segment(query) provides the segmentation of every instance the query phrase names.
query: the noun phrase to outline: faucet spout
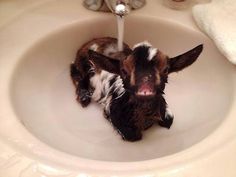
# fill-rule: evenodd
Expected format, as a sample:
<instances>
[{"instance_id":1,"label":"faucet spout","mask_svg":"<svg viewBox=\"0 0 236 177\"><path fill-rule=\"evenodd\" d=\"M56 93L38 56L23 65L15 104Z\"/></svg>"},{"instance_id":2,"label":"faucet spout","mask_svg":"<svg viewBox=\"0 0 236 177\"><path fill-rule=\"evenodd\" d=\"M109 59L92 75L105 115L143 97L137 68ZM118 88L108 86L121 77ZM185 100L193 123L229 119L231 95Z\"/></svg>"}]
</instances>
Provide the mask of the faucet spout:
<instances>
[{"instance_id":1,"label":"faucet spout","mask_svg":"<svg viewBox=\"0 0 236 177\"><path fill-rule=\"evenodd\" d=\"M121 16L121 17L129 13L130 11L129 5L128 4L128 0L105 0L107 6L111 11L112 12L117 15Z\"/></svg>"}]
</instances>

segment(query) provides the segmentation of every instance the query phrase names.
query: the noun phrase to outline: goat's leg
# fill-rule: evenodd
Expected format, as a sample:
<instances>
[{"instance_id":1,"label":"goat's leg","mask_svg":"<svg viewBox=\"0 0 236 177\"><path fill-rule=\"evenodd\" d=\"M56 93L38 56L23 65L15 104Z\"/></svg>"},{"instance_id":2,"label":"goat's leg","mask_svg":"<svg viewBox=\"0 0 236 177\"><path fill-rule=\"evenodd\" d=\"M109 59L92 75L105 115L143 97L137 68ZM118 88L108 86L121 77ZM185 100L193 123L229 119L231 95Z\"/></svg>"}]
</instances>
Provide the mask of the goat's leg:
<instances>
[{"instance_id":1,"label":"goat's leg","mask_svg":"<svg viewBox=\"0 0 236 177\"><path fill-rule=\"evenodd\" d=\"M142 139L142 135L141 130L140 130L137 128L132 126L122 125L116 126L113 124L117 130L120 135L121 135L124 140L131 141L131 142L140 140Z\"/></svg>"},{"instance_id":2,"label":"goat's leg","mask_svg":"<svg viewBox=\"0 0 236 177\"><path fill-rule=\"evenodd\" d=\"M132 121L132 116L129 109L127 109L128 105L127 104L127 108L124 103L123 105L116 105L115 108L112 104L111 106L112 108L110 109L109 116L106 112L106 116L107 118L112 124L117 131L122 137L124 140L131 141L137 141L142 139L142 136L141 129L140 129L135 125L133 119Z\"/></svg>"},{"instance_id":3,"label":"goat's leg","mask_svg":"<svg viewBox=\"0 0 236 177\"><path fill-rule=\"evenodd\" d=\"M117 131L122 137L124 140L131 141L137 141L142 139L142 135L141 130L132 123L131 123L127 120L126 122L126 117L124 117L121 119L115 116L112 116L110 120L112 124Z\"/></svg>"},{"instance_id":4,"label":"goat's leg","mask_svg":"<svg viewBox=\"0 0 236 177\"><path fill-rule=\"evenodd\" d=\"M165 101L163 97L163 100L161 101L160 110L161 118L158 123L159 123L160 126L164 127L169 129L171 126L173 122L174 117Z\"/></svg>"},{"instance_id":5,"label":"goat's leg","mask_svg":"<svg viewBox=\"0 0 236 177\"><path fill-rule=\"evenodd\" d=\"M86 77L80 80L76 91L78 96L77 95L77 100L79 101L83 108L84 107L85 107L89 105L91 101L91 99L93 92L94 89L91 87L89 78L87 75Z\"/></svg>"},{"instance_id":6,"label":"goat's leg","mask_svg":"<svg viewBox=\"0 0 236 177\"><path fill-rule=\"evenodd\" d=\"M84 107L88 106L91 101L91 98L93 93L93 89L90 84L90 78L89 74L88 74L83 77L82 76L80 73L80 71L76 68L74 64L71 64L71 76L74 83L76 87L76 91L77 97L78 102Z\"/></svg>"}]
</instances>

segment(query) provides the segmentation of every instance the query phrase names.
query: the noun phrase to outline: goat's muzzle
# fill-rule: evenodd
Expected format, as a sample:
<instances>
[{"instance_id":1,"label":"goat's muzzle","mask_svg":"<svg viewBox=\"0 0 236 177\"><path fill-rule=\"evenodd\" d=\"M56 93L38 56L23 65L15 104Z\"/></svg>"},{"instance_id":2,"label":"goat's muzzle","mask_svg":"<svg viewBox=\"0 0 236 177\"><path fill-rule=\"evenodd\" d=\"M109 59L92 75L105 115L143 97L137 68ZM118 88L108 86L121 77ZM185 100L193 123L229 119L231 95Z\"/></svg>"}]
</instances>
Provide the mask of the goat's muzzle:
<instances>
[{"instance_id":1,"label":"goat's muzzle","mask_svg":"<svg viewBox=\"0 0 236 177\"><path fill-rule=\"evenodd\" d=\"M155 88L153 82L147 81L145 82L141 82L138 86L136 92L136 96L143 97L151 97L155 95L156 93Z\"/></svg>"}]
</instances>

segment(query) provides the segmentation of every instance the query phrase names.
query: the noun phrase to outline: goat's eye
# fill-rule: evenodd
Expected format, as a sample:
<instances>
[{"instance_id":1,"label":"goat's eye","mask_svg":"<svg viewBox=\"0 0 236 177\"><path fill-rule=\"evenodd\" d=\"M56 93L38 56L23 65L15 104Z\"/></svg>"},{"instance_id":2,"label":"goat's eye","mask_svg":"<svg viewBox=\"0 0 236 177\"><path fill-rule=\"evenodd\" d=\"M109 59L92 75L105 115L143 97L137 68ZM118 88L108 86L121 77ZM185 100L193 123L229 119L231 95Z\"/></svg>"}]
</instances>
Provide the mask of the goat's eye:
<instances>
[{"instance_id":1,"label":"goat's eye","mask_svg":"<svg viewBox=\"0 0 236 177\"><path fill-rule=\"evenodd\" d=\"M167 66L163 71L164 74L167 74L169 69Z\"/></svg>"},{"instance_id":2,"label":"goat's eye","mask_svg":"<svg viewBox=\"0 0 236 177\"><path fill-rule=\"evenodd\" d=\"M123 68L121 70L121 74L123 75L127 75L127 71Z\"/></svg>"}]
</instances>

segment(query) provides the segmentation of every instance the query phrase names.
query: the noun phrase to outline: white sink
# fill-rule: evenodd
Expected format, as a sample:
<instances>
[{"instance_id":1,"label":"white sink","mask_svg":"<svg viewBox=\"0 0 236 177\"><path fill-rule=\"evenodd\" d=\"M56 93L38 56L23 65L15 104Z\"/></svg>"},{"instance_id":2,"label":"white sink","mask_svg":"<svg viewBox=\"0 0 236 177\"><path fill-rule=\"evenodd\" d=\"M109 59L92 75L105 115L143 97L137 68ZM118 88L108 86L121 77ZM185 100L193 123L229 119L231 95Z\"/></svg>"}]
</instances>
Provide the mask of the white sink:
<instances>
[{"instance_id":1,"label":"white sink","mask_svg":"<svg viewBox=\"0 0 236 177\"><path fill-rule=\"evenodd\" d=\"M153 45L171 56L177 55L192 48L201 43L204 43L204 51L196 63L184 71L177 74L171 75L166 91L167 100L175 116L174 123L170 130L155 126L150 130L146 131L142 141L133 143L123 141L110 124L103 116L102 109L96 103L86 108L82 108L76 101L75 89L70 78L69 65L74 59L78 48L84 43L93 38L105 36L114 36L116 30L106 27L110 25L115 26L115 22L113 18L109 19L92 19L82 23L75 24L68 26L46 36L34 44L19 60L18 64L15 69L11 82L11 100L17 116L28 130L43 142L57 149L73 155L94 160L117 161L140 161L153 159L176 153L190 147L205 138L216 129L225 118L232 103L233 89L233 77L234 67L230 64L217 51L212 43L199 33L190 30L173 23L148 18L136 17L131 17L126 22L126 28L125 41L132 46L135 43L145 40L150 41ZM99 30L95 27L100 26Z\"/></svg>"},{"instance_id":2,"label":"white sink","mask_svg":"<svg viewBox=\"0 0 236 177\"><path fill-rule=\"evenodd\" d=\"M34 177L34 169L44 175L57 175L75 177L79 174L90 176L109 176L113 175L122 176L148 176L157 175L161 177L184 176L209 176L220 177L222 171L219 167L227 161L231 164L236 161L235 157L228 159L236 148L235 137L235 99L236 68L225 58L220 54L211 40L196 28L186 25L181 25L178 21L161 18L156 15L143 15L138 11L127 17L125 28L125 42L131 46L136 43L147 40L160 50L172 57L180 54L202 43L204 44L203 52L195 63L183 71L171 75L165 91L167 101L175 117L173 125L169 130L158 126L154 126L145 132L142 140L134 143L123 141L107 120L103 116L102 108L98 104L94 103L87 108L82 108L76 100L75 89L72 83L69 72L69 65L75 58L77 51L82 44L95 37L116 36L116 22L114 17L108 14L98 15L89 11L81 12L90 14L90 16L81 15L81 20L73 20L69 23L63 23L56 28L51 27L50 33L39 32L35 27L36 34L23 40L23 36L17 35L22 41L22 46L13 45L14 52L8 47L3 48L12 57L5 57L0 59L0 83L0 138L0 150L1 143L10 148L13 154L20 154L21 158L28 159L30 165L18 165L21 177ZM147 6L143 11L147 11L155 5L155 1L150 1L151 5ZM4 158L11 161L10 155L3 155ZM61 173L54 173L56 169L63 169ZM41 11L46 12L50 4ZM61 8L71 9L72 7L61 6ZM17 26L21 26L20 22L14 22ZM17 166L12 165L11 171ZM9 29L8 34L14 34ZM24 24L30 23L25 19ZM61 10L57 7L57 14ZM229 177L233 172L229 170ZM3 174L8 174L6 169ZM0 164L0 177L1 173L1 162ZM51 8L55 7L53 2ZM40 171L43 167L44 172Z\"/></svg>"}]
</instances>

